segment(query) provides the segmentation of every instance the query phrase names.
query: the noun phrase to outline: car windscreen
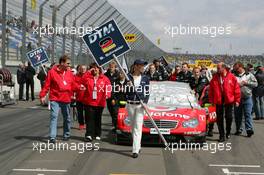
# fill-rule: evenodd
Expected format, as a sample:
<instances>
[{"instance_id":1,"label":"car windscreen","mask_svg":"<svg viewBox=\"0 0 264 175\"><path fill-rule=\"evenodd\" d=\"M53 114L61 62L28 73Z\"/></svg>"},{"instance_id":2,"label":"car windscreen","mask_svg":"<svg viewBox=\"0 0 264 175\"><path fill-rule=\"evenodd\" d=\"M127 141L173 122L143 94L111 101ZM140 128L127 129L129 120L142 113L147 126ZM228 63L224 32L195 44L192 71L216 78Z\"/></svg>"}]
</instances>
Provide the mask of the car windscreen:
<instances>
[{"instance_id":1,"label":"car windscreen","mask_svg":"<svg viewBox=\"0 0 264 175\"><path fill-rule=\"evenodd\" d=\"M182 108L180 107L194 108L198 108L200 107L195 97L194 93L191 93L191 90L188 84L184 83L176 82L162 81L164 82L151 82L150 85L150 98L148 104L151 106L160 106L177 107Z\"/></svg>"}]
</instances>

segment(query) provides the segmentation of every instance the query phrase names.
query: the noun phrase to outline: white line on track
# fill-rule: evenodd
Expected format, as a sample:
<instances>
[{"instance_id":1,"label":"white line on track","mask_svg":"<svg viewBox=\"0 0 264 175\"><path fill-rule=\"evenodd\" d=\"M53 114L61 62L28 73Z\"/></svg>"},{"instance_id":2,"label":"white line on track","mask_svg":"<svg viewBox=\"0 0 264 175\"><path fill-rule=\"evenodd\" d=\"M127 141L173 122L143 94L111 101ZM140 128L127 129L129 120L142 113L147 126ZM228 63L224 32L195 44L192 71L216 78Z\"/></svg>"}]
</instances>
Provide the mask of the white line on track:
<instances>
[{"instance_id":1,"label":"white line on track","mask_svg":"<svg viewBox=\"0 0 264 175\"><path fill-rule=\"evenodd\" d=\"M253 168L259 168L262 166L258 165L239 165L225 164L227 165L223 164L209 164L210 167L238 167Z\"/></svg>"},{"instance_id":2,"label":"white line on track","mask_svg":"<svg viewBox=\"0 0 264 175\"><path fill-rule=\"evenodd\" d=\"M13 169L13 171L21 171L28 172L26 171L31 172L59 172L63 173L68 171L66 170L59 170L49 169L41 168L38 168L34 169Z\"/></svg>"},{"instance_id":3,"label":"white line on track","mask_svg":"<svg viewBox=\"0 0 264 175\"><path fill-rule=\"evenodd\" d=\"M228 168L222 168L222 170L224 174L233 175L264 175L264 172L230 172Z\"/></svg>"}]
</instances>

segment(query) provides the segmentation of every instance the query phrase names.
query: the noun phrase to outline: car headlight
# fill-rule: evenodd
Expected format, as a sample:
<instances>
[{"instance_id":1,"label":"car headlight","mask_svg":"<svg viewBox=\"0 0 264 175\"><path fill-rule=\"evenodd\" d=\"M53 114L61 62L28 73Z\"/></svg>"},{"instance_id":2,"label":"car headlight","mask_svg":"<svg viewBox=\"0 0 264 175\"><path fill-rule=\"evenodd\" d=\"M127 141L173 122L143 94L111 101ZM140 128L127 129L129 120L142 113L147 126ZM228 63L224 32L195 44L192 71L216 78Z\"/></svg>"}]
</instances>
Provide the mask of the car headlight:
<instances>
[{"instance_id":1,"label":"car headlight","mask_svg":"<svg viewBox=\"0 0 264 175\"><path fill-rule=\"evenodd\" d=\"M131 124L131 121L129 117L126 117L124 120L124 124L128 126L132 125Z\"/></svg>"},{"instance_id":2,"label":"car headlight","mask_svg":"<svg viewBox=\"0 0 264 175\"><path fill-rule=\"evenodd\" d=\"M184 128L193 128L197 127L199 123L198 120L199 119L193 118L189 120L183 122L182 125Z\"/></svg>"}]
</instances>

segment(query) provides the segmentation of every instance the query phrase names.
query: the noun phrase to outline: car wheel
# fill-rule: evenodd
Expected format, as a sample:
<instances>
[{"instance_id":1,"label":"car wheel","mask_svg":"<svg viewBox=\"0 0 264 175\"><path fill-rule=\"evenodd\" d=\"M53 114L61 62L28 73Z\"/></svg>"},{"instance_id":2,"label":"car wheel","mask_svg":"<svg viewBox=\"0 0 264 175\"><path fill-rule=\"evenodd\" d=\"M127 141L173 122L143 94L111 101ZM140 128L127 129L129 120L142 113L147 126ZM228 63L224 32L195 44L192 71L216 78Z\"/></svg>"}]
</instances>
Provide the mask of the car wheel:
<instances>
[{"instance_id":1,"label":"car wheel","mask_svg":"<svg viewBox=\"0 0 264 175\"><path fill-rule=\"evenodd\" d=\"M115 144L120 145L121 144L120 139L121 136L119 134L115 134L114 140Z\"/></svg>"}]
</instances>

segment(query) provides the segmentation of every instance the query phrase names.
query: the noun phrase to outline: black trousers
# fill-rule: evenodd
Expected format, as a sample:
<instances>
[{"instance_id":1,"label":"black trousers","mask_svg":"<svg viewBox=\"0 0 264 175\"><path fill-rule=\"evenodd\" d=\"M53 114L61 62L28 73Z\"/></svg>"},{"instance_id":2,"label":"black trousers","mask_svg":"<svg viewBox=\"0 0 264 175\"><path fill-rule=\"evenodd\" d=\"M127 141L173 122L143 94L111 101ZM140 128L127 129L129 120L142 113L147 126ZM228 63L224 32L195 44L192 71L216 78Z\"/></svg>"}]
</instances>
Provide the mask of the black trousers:
<instances>
[{"instance_id":1,"label":"black trousers","mask_svg":"<svg viewBox=\"0 0 264 175\"><path fill-rule=\"evenodd\" d=\"M216 105L217 122L220 138L221 138L225 137L225 132L228 136L229 135L231 131L231 127L233 118L232 111L233 113L233 105L231 104L229 105ZM226 125L226 133L225 131L224 126L224 119L225 117Z\"/></svg>"},{"instance_id":2,"label":"black trousers","mask_svg":"<svg viewBox=\"0 0 264 175\"><path fill-rule=\"evenodd\" d=\"M112 99L110 98L111 99L107 99L107 107L109 112L112 119L112 126L116 128L117 126L117 118L119 106L116 104L114 106L112 103ZM117 103L117 101L115 102Z\"/></svg>"},{"instance_id":3,"label":"black trousers","mask_svg":"<svg viewBox=\"0 0 264 175\"><path fill-rule=\"evenodd\" d=\"M214 127L214 123L209 123L208 126L208 131L211 132L213 131Z\"/></svg>"},{"instance_id":4,"label":"black trousers","mask_svg":"<svg viewBox=\"0 0 264 175\"><path fill-rule=\"evenodd\" d=\"M30 80L26 80L26 100L29 100L29 86L31 90L31 99L34 100L35 99L34 94L34 80L32 79Z\"/></svg>"},{"instance_id":5,"label":"black trousers","mask_svg":"<svg viewBox=\"0 0 264 175\"><path fill-rule=\"evenodd\" d=\"M103 109L104 109L103 107L87 106L85 104L85 118L86 128L86 132L85 136L90 136L94 137L99 136L100 138L101 134L101 124Z\"/></svg>"},{"instance_id":6,"label":"black trousers","mask_svg":"<svg viewBox=\"0 0 264 175\"><path fill-rule=\"evenodd\" d=\"M23 84L19 84L19 100L22 100L24 95L24 82Z\"/></svg>"},{"instance_id":7,"label":"black trousers","mask_svg":"<svg viewBox=\"0 0 264 175\"><path fill-rule=\"evenodd\" d=\"M77 114L78 122L80 125L84 125L84 107L83 103L79 102L76 102Z\"/></svg>"}]
</instances>

